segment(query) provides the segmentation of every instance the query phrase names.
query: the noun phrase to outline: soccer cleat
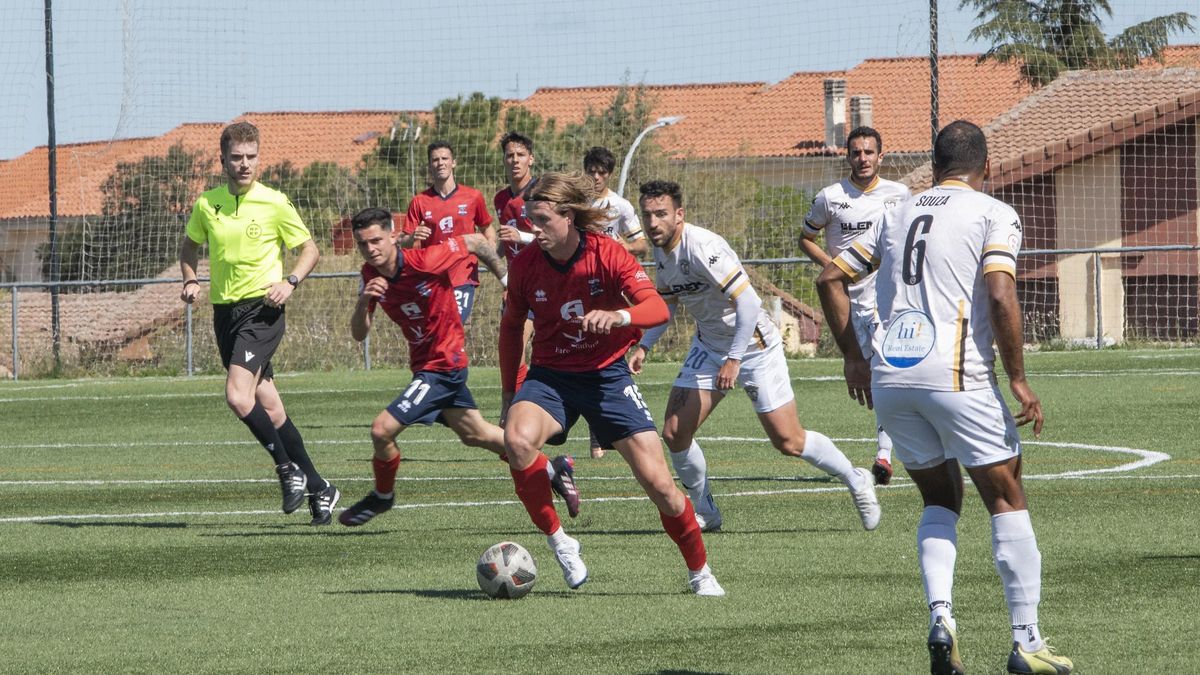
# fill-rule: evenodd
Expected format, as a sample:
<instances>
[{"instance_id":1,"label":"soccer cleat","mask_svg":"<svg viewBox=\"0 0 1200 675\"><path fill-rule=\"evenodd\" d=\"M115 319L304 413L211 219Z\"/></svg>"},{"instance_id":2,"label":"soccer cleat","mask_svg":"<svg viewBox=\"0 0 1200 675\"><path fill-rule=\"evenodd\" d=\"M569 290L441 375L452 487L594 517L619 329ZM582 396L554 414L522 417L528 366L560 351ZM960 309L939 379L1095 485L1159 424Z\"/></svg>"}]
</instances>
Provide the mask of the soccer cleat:
<instances>
[{"instance_id":1,"label":"soccer cleat","mask_svg":"<svg viewBox=\"0 0 1200 675\"><path fill-rule=\"evenodd\" d=\"M930 656L930 669L931 675L965 675L965 669L958 650L957 638L953 629L948 626L944 618L939 617L931 628L928 637L928 648Z\"/></svg>"},{"instance_id":2,"label":"soccer cleat","mask_svg":"<svg viewBox=\"0 0 1200 675\"><path fill-rule=\"evenodd\" d=\"M702 493L698 499L693 499L693 506L696 520L702 532L714 532L720 530L722 523L721 513L715 502L711 493L711 486L710 481L706 479L704 485Z\"/></svg>"},{"instance_id":3,"label":"soccer cleat","mask_svg":"<svg viewBox=\"0 0 1200 675\"><path fill-rule=\"evenodd\" d=\"M863 486L861 490L851 490L855 506L858 510L863 527L868 531L876 529L881 517L881 508L875 491L873 478L868 470L863 468L857 468L853 471L860 476L860 482Z\"/></svg>"},{"instance_id":4,"label":"soccer cleat","mask_svg":"<svg viewBox=\"0 0 1200 675\"><path fill-rule=\"evenodd\" d=\"M564 578L569 588L577 589L588 580L588 571L580 555L581 546L577 539L566 537L566 541L554 550L556 560L563 571Z\"/></svg>"},{"instance_id":5,"label":"soccer cleat","mask_svg":"<svg viewBox=\"0 0 1200 675\"><path fill-rule=\"evenodd\" d=\"M310 494L308 498L310 511L312 518L311 525L329 525L332 521L332 510L340 499L340 491L330 482L323 490Z\"/></svg>"},{"instance_id":6,"label":"soccer cleat","mask_svg":"<svg viewBox=\"0 0 1200 675\"><path fill-rule=\"evenodd\" d=\"M556 473L555 477L551 481L551 487L562 499L567 506L568 514L571 518L575 518L580 512L580 497L573 478L574 459L568 455L560 455L552 459L551 463Z\"/></svg>"},{"instance_id":7,"label":"soccer cleat","mask_svg":"<svg viewBox=\"0 0 1200 675\"><path fill-rule=\"evenodd\" d=\"M276 465L276 472L281 485L282 495L282 511L286 514L291 514L299 508L304 500L307 484L307 476L299 469L295 463L291 463Z\"/></svg>"},{"instance_id":8,"label":"soccer cleat","mask_svg":"<svg viewBox=\"0 0 1200 675\"><path fill-rule=\"evenodd\" d=\"M381 498L372 490L367 496L344 511L339 516L339 522L344 525L353 527L363 525L373 518L391 509L395 498Z\"/></svg>"},{"instance_id":9,"label":"soccer cleat","mask_svg":"<svg viewBox=\"0 0 1200 675\"><path fill-rule=\"evenodd\" d=\"M692 590L696 595L704 597L724 597L726 594L724 590L716 580L709 567L706 564L700 571L689 571L689 584Z\"/></svg>"},{"instance_id":10,"label":"soccer cleat","mask_svg":"<svg viewBox=\"0 0 1200 675\"><path fill-rule=\"evenodd\" d=\"M1032 674L1059 675L1066 675L1072 672L1073 664L1071 660L1065 657L1054 654L1055 650L1047 644L1043 645L1042 649L1034 652L1027 652L1015 640L1007 662L1007 673L1027 675Z\"/></svg>"},{"instance_id":11,"label":"soccer cleat","mask_svg":"<svg viewBox=\"0 0 1200 675\"><path fill-rule=\"evenodd\" d=\"M871 471L874 477L874 481L876 485L888 485L893 475L893 470L889 460L884 458L877 458L872 467Z\"/></svg>"}]
</instances>

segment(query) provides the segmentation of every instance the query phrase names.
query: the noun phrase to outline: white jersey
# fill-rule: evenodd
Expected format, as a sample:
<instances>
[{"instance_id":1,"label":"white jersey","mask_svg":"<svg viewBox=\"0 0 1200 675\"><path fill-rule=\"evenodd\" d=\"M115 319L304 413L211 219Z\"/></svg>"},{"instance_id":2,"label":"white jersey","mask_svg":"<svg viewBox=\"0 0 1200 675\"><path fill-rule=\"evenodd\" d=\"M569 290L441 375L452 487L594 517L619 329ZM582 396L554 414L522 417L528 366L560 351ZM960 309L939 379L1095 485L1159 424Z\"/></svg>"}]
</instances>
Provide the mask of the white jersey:
<instances>
[{"instance_id":1,"label":"white jersey","mask_svg":"<svg viewBox=\"0 0 1200 675\"><path fill-rule=\"evenodd\" d=\"M645 236L636 211L631 203L610 189L606 194L598 199L593 203L594 207L605 209L608 214L608 220L604 227L604 234L616 240L635 241Z\"/></svg>"},{"instance_id":2,"label":"white jersey","mask_svg":"<svg viewBox=\"0 0 1200 675\"><path fill-rule=\"evenodd\" d=\"M727 355L731 348L735 330L736 309L733 301L750 286L750 281L737 256L722 237L710 231L685 222L675 247L668 249L654 247L657 290L667 302L682 304L696 321L698 339L707 348L721 355ZM760 307L754 332L747 352L769 348L782 341L778 329Z\"/></svg>"},{"instance_id":3,"label":"white jersey","mask_svg":"<svg viewBox=\"0 0 1200 675\"><path fill-rule=\"evenodd\" d=\"M882 220L884 214L911 197L911 192L904 184L876 177L866 189L859 189L848 177L824 188L816 195L805 218L803 232L814 239L823 228L825 234L826 249L831 257L835 257L841 253L858 237ZM868 276L848 288L856 315L869 314L874 306L874 285L873 276Z\"/></svg>"},{"instance_id":4,"label":"white jersey","mask_svg":"<svg viewBox=\"0 0 1200 675\"><path fill-rule=\"evenodd\" d=\"M993 387L994 348L985 274L998 271L1015 276L1022 235L1019 217L1009 206L958 181L947 181L914 197L887 214L882 223L856 239L834 262L855 281L878 267L876 278L877 308L880 324L873 337L872 386L957 391Z\"/></svg>"}]
</instances>

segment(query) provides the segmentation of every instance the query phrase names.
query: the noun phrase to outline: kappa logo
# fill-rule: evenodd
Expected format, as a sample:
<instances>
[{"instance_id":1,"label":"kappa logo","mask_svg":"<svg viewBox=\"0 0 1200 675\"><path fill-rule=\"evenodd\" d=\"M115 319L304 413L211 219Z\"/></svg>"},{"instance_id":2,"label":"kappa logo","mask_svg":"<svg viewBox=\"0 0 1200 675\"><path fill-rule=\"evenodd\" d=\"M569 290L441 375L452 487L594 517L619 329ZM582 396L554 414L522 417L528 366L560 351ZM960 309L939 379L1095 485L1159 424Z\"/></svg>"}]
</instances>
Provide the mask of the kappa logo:
<instances>
[{"instance_id":1,"label":"kappa logo","mask_svg":"<svg viewBox=\"0 0 1200 675\"><path fill-rule=\"evenodd\" d=\"M842 210L850 209L852 205L848 202L842 201L836 201L831 203L834 208Z\"/></svg>"},{"instance_id":2,"label":"kappa logo","mask_svg":"<svg viewBox=\"0 0 1200 675\"><path fill-rule=\"evenodd\" d=\"M720 254L716 254L708 257L708 264L710 267L716 264L716 263L720 258Z\"/></svg>"},{"instance_id":3,"label":"kappa logo","mask_svg":"<svg viewBox=\"0 0 1200 675\"><path fill-rule=\"evenodd\" d=\"M535 302L547 302L547 295L545 291L541 289L537 289L535 292Z\"/></svg>"},{"instance_id":4,"label":"kappa logo","mask_svg":"<svg viewBox=\"0 0 1200 675\"><path fill-rule=\"evenodd\" d=\"M245 360L246 362L250 362L256 355L252 352L248 350L246 350L244 354Z\"/></svg>"}]
</instances>

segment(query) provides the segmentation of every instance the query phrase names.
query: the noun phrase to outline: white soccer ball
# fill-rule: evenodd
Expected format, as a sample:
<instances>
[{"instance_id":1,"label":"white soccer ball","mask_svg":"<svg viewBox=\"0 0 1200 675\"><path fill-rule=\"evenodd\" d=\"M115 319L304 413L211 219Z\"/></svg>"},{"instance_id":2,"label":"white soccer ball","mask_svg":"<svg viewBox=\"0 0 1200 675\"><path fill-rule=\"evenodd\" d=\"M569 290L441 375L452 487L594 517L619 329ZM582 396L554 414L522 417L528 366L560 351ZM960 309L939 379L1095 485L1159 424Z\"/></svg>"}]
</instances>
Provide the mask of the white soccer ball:
<instances>
[{"instance_id":1,"label":"white soccer ball","mask_svg":"<svg viewBox=\"0 0 1200 675\"><path fill-rule=\"evenodd\" d=\"M481 556L476 566L477 580L480 587L488 596L498 599L514 599L522 597L531 591L536 581L537 569L533 557L524 547L512 542L502 542L489 547Z\"/></svg>"}]
</instances>

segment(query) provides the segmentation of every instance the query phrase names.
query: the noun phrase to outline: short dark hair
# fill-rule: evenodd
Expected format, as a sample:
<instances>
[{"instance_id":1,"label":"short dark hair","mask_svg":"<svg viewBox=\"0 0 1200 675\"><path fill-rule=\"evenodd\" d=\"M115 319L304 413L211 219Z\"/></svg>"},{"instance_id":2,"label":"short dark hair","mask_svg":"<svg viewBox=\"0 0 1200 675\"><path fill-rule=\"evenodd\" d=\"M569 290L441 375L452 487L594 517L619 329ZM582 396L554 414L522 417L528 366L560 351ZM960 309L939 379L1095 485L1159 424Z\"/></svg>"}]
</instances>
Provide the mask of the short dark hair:
<instances>
[{"instance_id":1,"label":"short dark hair","mask_svg":"<svg viewBox=\"0 0 1200 675\"><path fill-rule=\"evenodd\" d=\"M980 127L966 120L956 120L945 127L938 133L934 145L932 163L935 175L982 173L988 157L986 138Z\"/></svg>"},{"instance_id":2,"label":"short dark hair","mask_svg":"<svg viewBox=\"0 0 1200 675\"><path fill-rule=\"evenodd\" d=\"M445 149L449 150L452 158L454 157L454 151L449 142L442 140L436 140L427 145L427 159L431 159L434 151L438 149Z\"/></svg>"},{"instance_id":3,"label":"short dark hair","mask_svg":"<svg viewBox=\"0 0 1200 675\"><path fill-rule=\"evenodd\" d=\"M592 167L598 167L605 173L611 174L615 167L616 161L614 156L610 150L605 147L595 146L588 150L583 159L583 166L586 172Z\"/></svg>"},{"instance_id":4,"label":"short dark hair","mask_svg":"<svg viewBox=\"0 0 1200 675\"><path fill-rule=\"evenodd\" d=\"M531 155L534 150L534 142L530 137L515 131L509 131L500 138L499 145L500 149L504 151L507 145L511 143L518 143L524 146Z\"/></svg>"},{"instance_id":5,"label":"short dark hair","mask_svg":"<svg viewBox=\"0 0 1200 675\"><path fill-rule=\"evenodd\" d=\"M640 193L640 197L639 201L651 198L661 197L665 195L670 196L673 206L677 209L683 206L683 197L681 187L676 183L671 181L659 180L652 180L640 185L639 189Z\"/></svg>"},{"instance_id":6,"label":"short dark hair","mask_svg":"<svg viewBox=\"0 0 1200 675\"><path fill-rule=\"evenodd\" d=\"M228 125L223 130L220 139L220 150L223 157L227 155L233 144L238 143L253 142L257 144L260 142L260 134L258 128L249 122L243 121Z\"/></svg>"},{"instance_id":7,"label":"short dark hair","mask_svg":"<svg viewBox=\"0 0 1200 675\"><path fill-rule=\"evenodd\" d=\"M846 140L846 149L849 150L851 142L857 138L875 138L877 145L877 151L882 153L883 147L882 137L879 132L873 128L866 126L859 126L851 131Z\"/></svg>"},{"instance_id":8,"label":"short dark hair","mask_svg":"<svg viewBox=\"0 0 1200 675\"><path fill-rule=\"evenodd\" d=\"M360 211L353 216L351 222L351 227L352 231L358 231L378 224L384 230L393 230L393 222L391 213L387 210L379 207L369 207Z\"/></svg>"}]
</instances>

